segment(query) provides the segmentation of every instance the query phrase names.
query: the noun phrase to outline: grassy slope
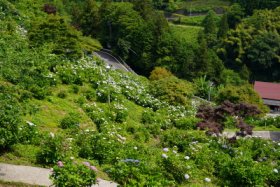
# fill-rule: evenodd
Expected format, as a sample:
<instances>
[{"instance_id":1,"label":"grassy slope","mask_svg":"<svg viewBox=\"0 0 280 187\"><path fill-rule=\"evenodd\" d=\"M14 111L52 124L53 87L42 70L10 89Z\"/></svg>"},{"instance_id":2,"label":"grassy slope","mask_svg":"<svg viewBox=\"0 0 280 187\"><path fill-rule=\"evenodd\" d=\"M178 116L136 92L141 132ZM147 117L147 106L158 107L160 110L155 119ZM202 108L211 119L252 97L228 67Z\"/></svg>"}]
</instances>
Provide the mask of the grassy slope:
<instances>
[{"instance_id":1,"label":"grassy slope","mask_svg":"<svg viewBox=\"0 0 280 187\"><path fill-rule=\"evenodd\" d=\"M183 1L178 3L178 7L182 9L190 10L191 8L192 12L204 10L207 10L215 8L226 7L230 5L230 3L229 1L219 0L196 0L192 1Z\"/></svg>"},{"instance_id":2,"label":"grassy slope","mask_svg":"<svg viewBox=\"0 0 280 187\"><path fill-rule=\"evenodd\" d=\"M69 113L78 113L82 119L80 124L82 128L91 127L95 129L95 126L91 120L84 112L80 107L78 103L76 102L80 96L77 94L73 94L71 86L61 85L52 88L52 96L50 96L44 100L37 100L33 99L30 104L38 107L38 112L32 115L25 116L25 120L31 121L39 125L42 129L50 131L56 131L58 127L59 123L63 118L63 117ZM57 95L61 92L66 93L66 98L59 98ZM86 91L85 90L89 89L88 86L80 86L80 92Z\"/></svg>"},{"instance_id":3,"label":"grassy slope","mask_svg":"<svg viewBox=\"0 0 280 187\"><path fill-rule=\"evenodd\" d=\"M171 30L180 38L181 38L187 42L191 44L197 44L197 39L199 31L200 31L204 28L197 26L192 26L182 25L178 25L170 24Z\"/></svg>"}]
</instances>

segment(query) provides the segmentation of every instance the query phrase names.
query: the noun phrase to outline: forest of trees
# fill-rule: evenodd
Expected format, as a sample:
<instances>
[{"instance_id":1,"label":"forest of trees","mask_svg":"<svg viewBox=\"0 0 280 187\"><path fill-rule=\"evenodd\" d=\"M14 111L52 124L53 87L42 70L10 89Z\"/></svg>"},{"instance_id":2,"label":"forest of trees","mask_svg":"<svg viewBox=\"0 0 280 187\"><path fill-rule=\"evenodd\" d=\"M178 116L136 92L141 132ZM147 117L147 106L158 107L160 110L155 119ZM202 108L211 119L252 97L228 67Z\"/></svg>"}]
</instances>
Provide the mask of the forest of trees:
<instances>
[{"instance_id":1,"label":"forest of trees","mask_svg":"<svg viewBox=\"0 0 280 187\"><path fill-rule=\"evenodd\" d=\"M136 72L148 76L152 69L157 66L165 67L177 76L184 79L191 80L197 77L206 75L208 79L218 83L223 83L221 75L226 73L228 69L232 70L239 74L241 79L249 81L259 80L268 81L280 81L279 63L280 61L279 25L280 19L279 14L278 1L249 1L235 0L218 22L216 21L218 16L214 11L209 11L203 22L204 30L199 33L198 44L194 44L186 41L180 40L171 30L162 12L154 10L160 6L158 5L173 3L170 1L152 1L148 0L138 1L127 1L116 4L110 0L102 1L88 0L84 2L78 1L64 1L72 15L72 24L83 31L84 35L88 36L97 37L105 48L110 48L118 55L128 62Z\"/></svg>"}]
</instances>

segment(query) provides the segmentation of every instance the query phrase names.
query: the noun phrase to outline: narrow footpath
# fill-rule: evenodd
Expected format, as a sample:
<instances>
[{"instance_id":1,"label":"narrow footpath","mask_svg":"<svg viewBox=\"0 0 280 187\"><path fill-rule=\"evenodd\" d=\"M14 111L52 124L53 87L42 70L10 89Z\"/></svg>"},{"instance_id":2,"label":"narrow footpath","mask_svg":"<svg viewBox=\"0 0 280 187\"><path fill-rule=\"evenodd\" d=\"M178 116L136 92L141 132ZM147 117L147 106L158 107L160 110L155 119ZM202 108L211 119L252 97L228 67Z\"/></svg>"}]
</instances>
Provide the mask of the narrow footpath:
<instances>
[{"instance_id":1,"label":"narrow footpath","mask_svg":"<svg viewBox=\"0 0 280 187\"><path fill-rule=\"evenodd\" d=\"M51 175L51 171L52 170L43 168L27 166L14 165L8 164L0 163L0 180L4 181L13 182L20 182L22 183L35 185L42 186L48 186L46 187L52 186L52 182L49 178L50 173ZM91 186L94 187L117 187L116 183L100 179L98 180L98 184Z\"/></svg>"}]
</instances>

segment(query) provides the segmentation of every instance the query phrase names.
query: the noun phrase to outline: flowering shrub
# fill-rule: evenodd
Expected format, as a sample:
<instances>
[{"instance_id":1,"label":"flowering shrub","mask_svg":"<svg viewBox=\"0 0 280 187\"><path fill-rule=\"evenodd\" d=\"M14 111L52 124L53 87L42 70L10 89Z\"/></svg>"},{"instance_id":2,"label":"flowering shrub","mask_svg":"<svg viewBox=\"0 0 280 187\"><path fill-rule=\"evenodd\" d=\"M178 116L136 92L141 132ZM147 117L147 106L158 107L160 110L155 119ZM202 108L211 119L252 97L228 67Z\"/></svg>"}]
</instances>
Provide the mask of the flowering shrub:
<instances>
[{"instance_id":1,"label":"flowering shrub","mask_svg":"<svg viewBox=\"0 0 280 187\"><path fill-rule=\"evenodd\" d=\"M153 168L148 165L145 161L132 159L123 159L125 160L121 160L115 164L112 168L108 168L108 173L111 178L117 181L120 185L127 186L152 186L156 187L169 186L175 183L172 181L167 180L160 172L159 172L157 168Z\"/></svg>"},{"instance_id":2,"label":"flowering shrub","mask_svg":"<svg viewBox=\"0 0 280 187\"><path fill-rule=\"evenodd\" d=\"M81 133L78 138L77 143L80 149L79 150L79 155L84 158L89 159L93 159L97 160L100 164L107 164L114 163L121 153L120 151L124 148L123 144L125 140L122 136L114 132L109 134L107 133L85 132L81 132Z\"/></svg>"},{"instance_id":3,"label":"flowering shrub","mask_svg":"<svg viewBox=\"0 0 280 187\"><path fill-rule=\"evenodd\" d=\"M26 121L26 124L19 126L19 142L25 144L38 144L40 140L40 136L36 125L33 123L29 121Z\"/></svg>"},{"instance_id":4,"label":"flowering shrub","mask_svg":"<svg viewBox=\"0 0 280 187\"><path fill-rule=\"evenodd\" d=\"M50 177L52 179L53 183L56 187L76 187L78 186L89 187L94 184L96 184L96 174L97 170L95 166L91 166L89 162L85 162L81 164L76 162L69 161L64 163L62 161L58 161L56 166L53 167L53 169L52 173Z\"/></svg>"},{"instance_id":5,"label":"flowering shrub","mask_svg":"<svg viewBox=\"0 0 280 187\"><path fill-rule=\"evenodd\" d=\"M65 151L63 148L63 141L62 137L58 135L54 135L53 133L48 134L50 135L46 135L41 143L41 147L39 152L37 153L36 158L37 162L41 164L47 165L56 163L57 161L62 159L64 157L66 149Z\"/></svg>"}]
</instances>

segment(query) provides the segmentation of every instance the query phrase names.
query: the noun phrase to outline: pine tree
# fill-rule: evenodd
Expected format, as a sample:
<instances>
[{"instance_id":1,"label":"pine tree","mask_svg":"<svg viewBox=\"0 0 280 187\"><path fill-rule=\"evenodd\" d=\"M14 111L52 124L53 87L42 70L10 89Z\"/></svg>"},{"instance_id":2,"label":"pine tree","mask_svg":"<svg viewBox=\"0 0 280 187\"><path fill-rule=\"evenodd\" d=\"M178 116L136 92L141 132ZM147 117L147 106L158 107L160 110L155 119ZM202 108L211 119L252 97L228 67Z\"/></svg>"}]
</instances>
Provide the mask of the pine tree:
<instances>
[{"instance_id":1,"label":"pine tree","mask_svg":"<svg viewBox=\"0 0 280 187\"><path fill-rule=\"evenodd\" d=\"M225 38L227 33L229 29L228 21L228 17L227 14L224 14L222 17L221 22L220 20L220 25L218 33L218 37L221 38Z\"/></svg>"},{"instance_id":2,"label":"pine tree","mask_svg":"<svg viewBox=\"0 0 280 187\"><path fill-rule=\"evenodd\" d=\"M210 10L203 21L204 31L205 36L208 47L213 47L215 45L217 38L217 27L215 19L216 15L216 13L212 10Z\"/></svg>"}]
</instances>

